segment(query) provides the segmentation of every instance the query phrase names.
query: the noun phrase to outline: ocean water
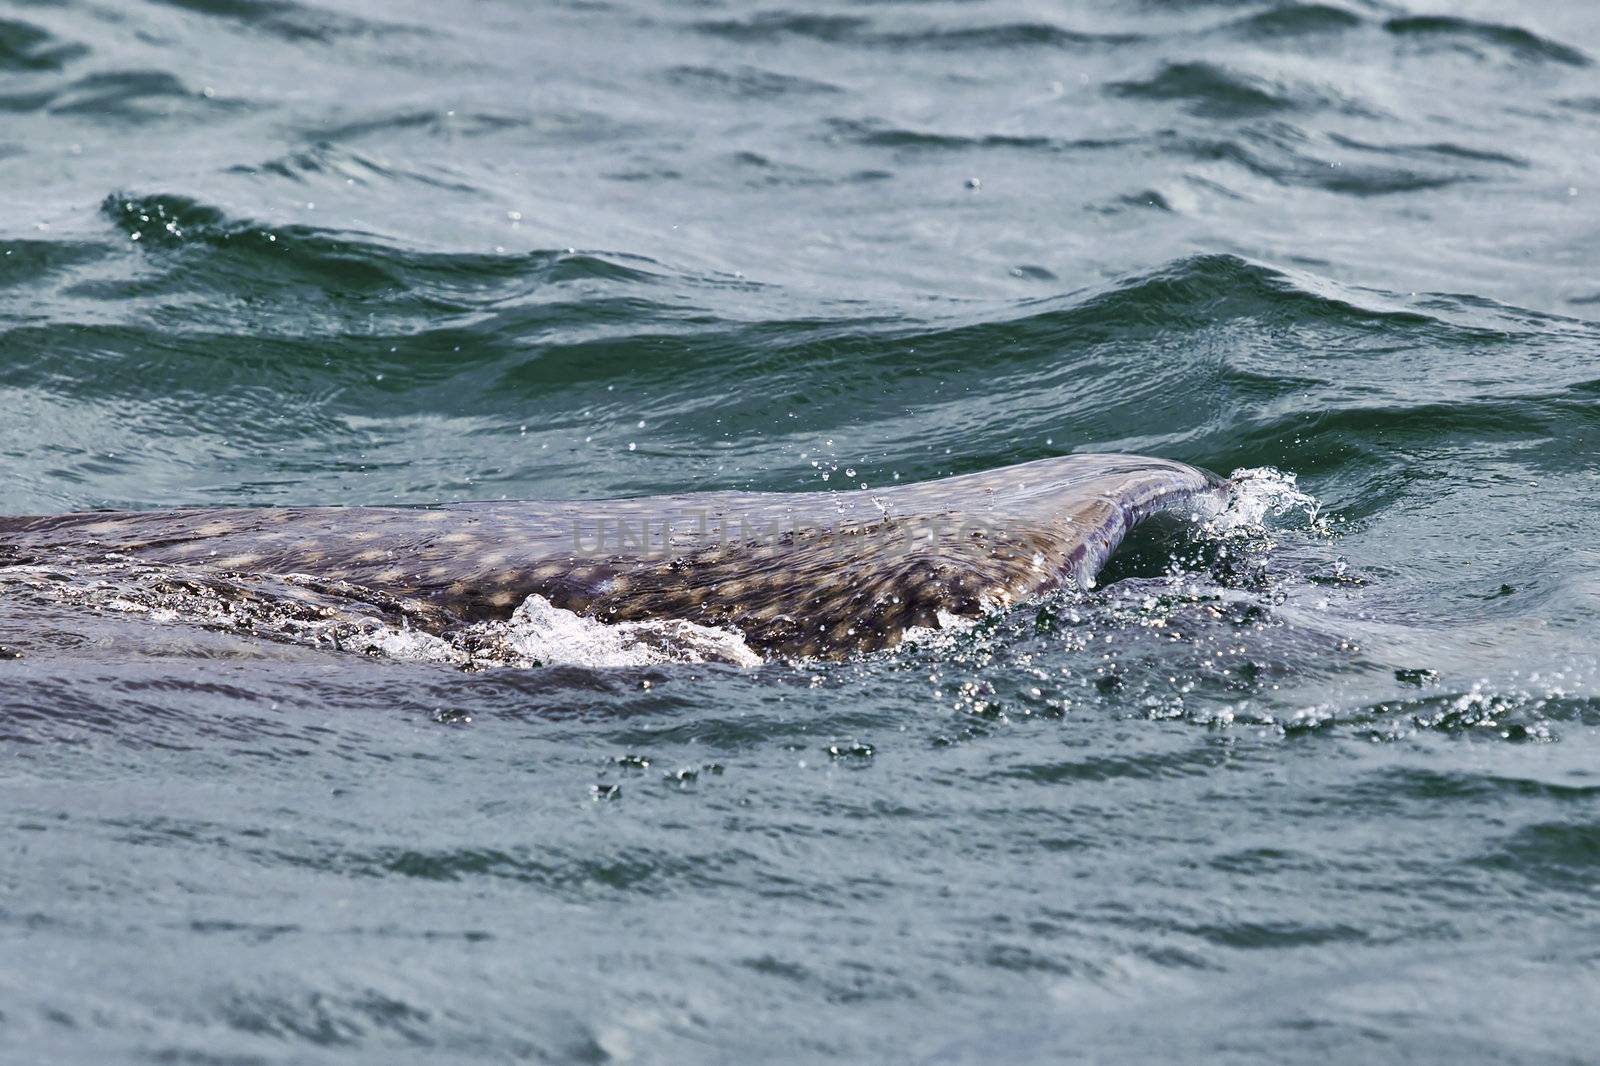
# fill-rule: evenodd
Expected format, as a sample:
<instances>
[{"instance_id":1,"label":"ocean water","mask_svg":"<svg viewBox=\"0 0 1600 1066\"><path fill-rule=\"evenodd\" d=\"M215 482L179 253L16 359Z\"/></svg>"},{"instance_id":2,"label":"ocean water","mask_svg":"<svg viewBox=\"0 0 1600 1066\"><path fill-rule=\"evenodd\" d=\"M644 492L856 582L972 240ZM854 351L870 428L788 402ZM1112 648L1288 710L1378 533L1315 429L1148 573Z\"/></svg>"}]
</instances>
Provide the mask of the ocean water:
<instances>
[{"instance_id":1,"label":"ocean water","mask_svg":"<svg viewBox=\"0 0 1600 1066\"><path fill-rule=\"evenodd\" d=\"M1600 990L1600 179L1600 10L1575 2L697 2L658 0L0 0L0 511L605 497L715 489L809 491L913 481L1079 451L1130 450L1251 476L1227 516L1138 534L1091 593L1037 601L894 651L835 663L611 662L468 670L380 646L337 651L146 612L114 598L64 605L0 595L0 1061L21 1063L824 1062L1591 1063Z\"/></svg>"}]
</instances>

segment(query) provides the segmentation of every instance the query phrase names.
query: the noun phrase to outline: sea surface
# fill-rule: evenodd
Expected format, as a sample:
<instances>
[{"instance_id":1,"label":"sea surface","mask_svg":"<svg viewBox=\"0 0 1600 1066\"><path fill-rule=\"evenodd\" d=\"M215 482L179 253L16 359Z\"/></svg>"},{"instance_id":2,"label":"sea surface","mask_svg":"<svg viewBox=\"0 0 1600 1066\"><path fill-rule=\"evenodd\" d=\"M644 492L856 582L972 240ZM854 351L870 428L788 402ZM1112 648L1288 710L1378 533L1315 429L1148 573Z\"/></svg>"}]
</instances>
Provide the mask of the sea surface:
<instances>
[{"instance_id":1,"label":"sea surface","mask_svg":"<svg viewBox=\"0 0 1600 1066\"><path fill-rule=\"evenodd\" d=\"M606 497L716 489L814 491L928 479L1079 451L1131 451L1186 461L1258 486L1226 523L1172 524L1135 536L1094 591L1024 604L961 631L843 662L583 664L481 669L274 640L116 600L55 605L0 595L0 1062L10 1063L1593 1063L1600 957L1600 7L1568 0L949 2L734 0L0 0L0 512Z\"/></svg>"}]
</instances>

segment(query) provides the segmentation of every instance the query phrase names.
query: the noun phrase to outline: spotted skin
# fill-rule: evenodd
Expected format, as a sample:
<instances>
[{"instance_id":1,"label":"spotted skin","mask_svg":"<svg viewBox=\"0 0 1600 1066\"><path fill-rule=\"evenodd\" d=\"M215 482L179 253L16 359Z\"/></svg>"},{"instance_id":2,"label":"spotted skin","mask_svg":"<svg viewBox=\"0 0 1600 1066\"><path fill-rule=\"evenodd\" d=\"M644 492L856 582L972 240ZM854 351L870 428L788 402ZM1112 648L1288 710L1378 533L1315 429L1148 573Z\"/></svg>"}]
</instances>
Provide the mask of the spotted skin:
<instances>
[{"instance_id":1,"label":"spotted skin","mask_svg":"<svg viewBox=\"0 0 1600 1066\"><path fill-rule=\"evenodd\" d=\"M738 629L752 646L775 656L834 656L893 645L910 626L938 626L940 614L967 616L1093 576L1130 528L1147 515L1223 491L1223 483L1203 470L1164 460L1129 455L1076 455L880 490L787 494L716 493L603 501L468 503L428 508L370 507L227 509L0 517L0 560L91 561L115 553L143 562L246 574L297 574L421 602L434 627L507 616L529 594L541 594L557 606L610 621L673 617Z\"/></svg>"}]
</instances>

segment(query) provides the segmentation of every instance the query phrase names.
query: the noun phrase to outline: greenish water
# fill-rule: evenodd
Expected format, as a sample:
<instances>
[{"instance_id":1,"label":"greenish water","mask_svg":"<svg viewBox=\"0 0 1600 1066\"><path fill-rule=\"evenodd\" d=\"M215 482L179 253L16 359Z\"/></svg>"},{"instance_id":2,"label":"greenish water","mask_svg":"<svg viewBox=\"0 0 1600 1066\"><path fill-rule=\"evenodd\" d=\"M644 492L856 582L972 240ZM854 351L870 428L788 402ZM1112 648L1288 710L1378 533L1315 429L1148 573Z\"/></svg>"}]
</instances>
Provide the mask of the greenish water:
<instances>
[{"instance_id":1,"label":"greenish water","mask_svg":"<svg viewBox=\"0 0 1600 1066\"><path fill-rule=\"evenodd\" d=\"M838 664L459 671L284 644L174 620L1 601L0 714L0 1061L33 1062L1585 1062L1593 1057L1600 864L1600 327L1596 327L1600 17L1578 4L948 3L391 2L260 0L0 3L0 511L604 497L712 489L813 490L917 480L1091 449L1151 453L1219 471L1276 466L1316 499L1231 539L1158 528L1135 539L1092 596L1027 604L952 639Z\"/></svg>"}]
</instances>

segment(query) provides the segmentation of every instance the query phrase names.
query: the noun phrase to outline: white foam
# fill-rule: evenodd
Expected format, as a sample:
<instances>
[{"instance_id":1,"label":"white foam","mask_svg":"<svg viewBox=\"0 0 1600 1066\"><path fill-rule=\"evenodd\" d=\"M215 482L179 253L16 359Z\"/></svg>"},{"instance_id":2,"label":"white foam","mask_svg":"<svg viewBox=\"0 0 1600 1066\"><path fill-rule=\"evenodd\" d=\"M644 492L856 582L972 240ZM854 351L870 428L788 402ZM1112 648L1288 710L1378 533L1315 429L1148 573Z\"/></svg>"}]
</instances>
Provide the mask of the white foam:
<instances>
[{"instance_id":1,"label":"white foam","mask_svg":"<svg viewBox=\"0 0 1600 1066\"><path fill-rule=\"evenodd\" d=\"M979 621L974 617L957 615L939 608L935 613L935 626L908 626L903 630L899 644L908 645L942 646L949 643L956 635L973 630ZM997 609L987 605L986 610Z\"/></svg>"},{"instance_id":2,"label":"white foam","mask_svg":"<svg viewBox=\"0 0 1600 1066\"><path fill-rule=\"evenodd\" d=\"M721 662L746 667L757 666L763 661L736 632L678 619L651 620L610 624L557 607L538 594L528 596L506 623L487 623L473 628L476 639L498 641L516 657L529 663L571 665L595 668L681 663Z\"/></svg>"},{"instance_id":3,"label":"white foam","mask_svg":"<svg viewBox=\"0 0 1600 1066\"><path fill-rule=\"evenodd\" d=\"M378 656L403 662L422 663L441 663L458 666L470 665L470 657L443 638L415 630L378 625L353 637L343 638L346 646Z\"/></svg>"},{"instance_id":4,"label":"white foam","mask_svg":"<svg viewBox=\"0 0 1600 1066\"><path fill-rule=\"evenodd\" d=\"M757 666L764 660L735 632L676 619L607 623L560 608L535 593L523 601L508 620L478 623L438 636L412 629L371 622L352 629L348 623L309 623L283 632L289 637L403 662L442 664L472 670L500 667L519 668L560 665L598 669L681 663L723 663L745 667Z\"/></svg>"},{"instance_id":5,"label":"white foam","mask_svg":"<svg viewBox=\"0 0 1600 1066\"><path fill-rule=\"evenodd\" d=\"M1231 486L1221 510L1209 517L1206 526L1211 531L1224 534L1257 532L1266 528L1268 519L1302 514L1310 525L1317 526L1321 502L1298 487L1296 474L1284 472L1273 467L1235 469L1230 478Z\"/></svg>"}]
</instances>

